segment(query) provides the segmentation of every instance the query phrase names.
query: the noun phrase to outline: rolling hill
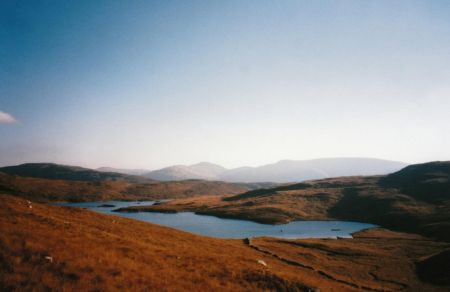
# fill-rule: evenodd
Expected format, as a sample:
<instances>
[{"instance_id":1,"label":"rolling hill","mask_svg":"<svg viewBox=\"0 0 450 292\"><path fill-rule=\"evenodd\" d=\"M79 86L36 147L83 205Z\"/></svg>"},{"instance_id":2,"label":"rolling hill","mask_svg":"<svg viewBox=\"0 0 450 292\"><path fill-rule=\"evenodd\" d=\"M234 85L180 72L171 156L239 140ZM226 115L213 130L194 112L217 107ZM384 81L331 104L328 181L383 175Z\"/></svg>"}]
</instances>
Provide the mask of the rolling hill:
<instances>
[{"instance_id":1,"label":"rolling hill","mask_svg":"<svg viewBox=\"0 0 450 292\"><path fill-rule=\"evenodd\" d=\"M259 186L258 184L236 184L224 182L220 182L196 180L191 180L171 182L157 182L153 181L141 182L137 182L125 180L102 180L90 181L53 179L49 179L11 175L0 172L0 191L4 193L23 197L31 200L43 202L62 201L70 201L74 202L89 201L114 200L156 200L174 198L185 198L195 196L237 194Z\"/></svg>"},{"instance_id":2,"label":"rolling hill","mask_svg":"<svg viewBox=\"0 0 450 292\"><path fill-rule=\"evenodd\" d=\"M27 163L22 165L2 167L1 166L0 171L7 174L25 177L29 177L49 179L69 180L74 181L105 181L124 180L134 182L150 182L151 180L147 178L115 172L106 172L75 166L62 165L51 163Z\"/></svg>"}]
</instances>

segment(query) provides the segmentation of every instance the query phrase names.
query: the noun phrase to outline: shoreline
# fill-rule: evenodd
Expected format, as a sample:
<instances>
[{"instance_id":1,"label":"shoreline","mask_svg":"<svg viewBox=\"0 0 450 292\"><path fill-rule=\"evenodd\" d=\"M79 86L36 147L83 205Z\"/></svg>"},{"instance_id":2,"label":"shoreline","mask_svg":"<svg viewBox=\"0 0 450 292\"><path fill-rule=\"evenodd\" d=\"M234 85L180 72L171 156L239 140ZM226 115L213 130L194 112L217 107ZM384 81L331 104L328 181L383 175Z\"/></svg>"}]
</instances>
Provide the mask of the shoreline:
<instances>
[{"instance_id":1,"label":"shoreline","mask_svg":"<svg viewBox=\"0 0 450 292\"><path fill-rule=\"evenodd\" d=\"M169 210L163 211L151 210L143 211L139 209L132 209L132 211L123 212L119 209L126 209L129 207L125 207L121 208L115 209L109 211L109 215L120 217L125 217L134 220L141 221L166 227L173 228L183 231L202 236L217 238L239 239L243 239L248 237L253 238L259 238L263 237L284 239L288 240L317 239L353 239L353 235L363 231L377 228L381 228L380 226L365 222L331 219L292 220L288 222L275 224L258 222L254 220L245 219L233 217L223 217L195 212L189 211L181 211ZM303 233L298 234L298 237L292 237L278 236L275 234L259 235L252 236L244 235L241 237L223 237L205 234L200 232L191 231L157 222L119 215L113 213L139 213L141 212L158 213L165 214L188 213L194 214L200 216L210 216L226 220L250 222L267 226L278 226L282 227L291 223L298 222L326 222L368 224L374 225L371 227L366 227L356 231L343 234L332 234L321 236L315 236L313 235L305 237L302 236ZM95 207L85 208L94 212L97 212ZM332 228L328 231L334 231L338 232L342 230L338 227L336 230ZM77 206L72 206L75 208L81 208Z\"/></svg>"}]
</instances>

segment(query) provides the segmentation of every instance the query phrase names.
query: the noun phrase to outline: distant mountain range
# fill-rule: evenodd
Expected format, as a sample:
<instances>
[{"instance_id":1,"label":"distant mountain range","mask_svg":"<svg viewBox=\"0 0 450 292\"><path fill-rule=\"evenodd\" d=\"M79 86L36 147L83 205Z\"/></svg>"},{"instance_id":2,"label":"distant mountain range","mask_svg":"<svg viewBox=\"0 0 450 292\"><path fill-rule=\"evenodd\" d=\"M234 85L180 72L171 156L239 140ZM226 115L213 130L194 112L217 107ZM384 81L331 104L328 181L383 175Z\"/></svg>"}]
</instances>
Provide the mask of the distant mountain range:
<instances>
[{"instance_id":1,"label":"distant mountain range","mask_svg":"<svg viewBox=\"0 0 450 292\"><path fill-rule=\"evenodd\" d=\"M155 180L166 181L173 181L191 179L214 180L232 182L267 182L284 183L341 176L368 175L381 175L391 173L399 170L408 165L402 162L369 158L321 158L323 159L303 160L283 160L276 163L255 167L242 167L231 169L227 169L219 165L206 162L190 165L176 165L152 171L138 173L141 175ZM136 174L135 170L128 171L123 169L106 168L108 171L125 173ZM102 171L105 168L102 168L98 171Z\"/></svg>"},{"instance_id":2,"label":"distant mountain range","mask_svg":"<svg viewBox=\"0 0 450 292\"><path fill-rule=\"evenodd\" d=\"M325 158L309 160L283 160L276 163L255 167L243 167L228 169L216 164L206 162L190 165L176 165L152 171L141 169L119 169L108 167L102 167L95 170L81 167L61 165L50 163L29 163L15 166L1 167L0 172L15 175L39 178L86 181L113 180L125 180L131 182L148 182L153 180L162 181L200 180L219 181L242 183L259 183L263 182L284 183L343 176L370 175L382 175L394 172L403 168L408 165L402 162L368 158Z\"/></svg>"},{"instance_id":3,"label":"distant mountain range","mask_svg":"<svg viewBox=\"0 0 450 292\"><path fill-rule=\"evenodd\" d=\"M179 180L193 179L216 180L220 180L221 175L227 171L227 169L221 166L211 163L204 162L188 166L184 165L177 165L164 168L157 170L151 171L147 173L143 174L143 176L158 180L166 181Z\"/></svg>"},{"instance_id":4,"label":"distant mountain range","mask_svg":"<svg viewBox=\"0 0 450 292\"><path fill-rule=\"evenodd\" d=\"M242 182L251 181L256 182L263 181L267 181L283 183L342 176L369 175L381 175L390 173L401 169L408 165L402 162L368 158L322 158L324 159L302 160L283 160L276 163L257 167L245 167L232 169L221 174L220 179L226 181L237 181Z\"/></svg>"}]
</instances>

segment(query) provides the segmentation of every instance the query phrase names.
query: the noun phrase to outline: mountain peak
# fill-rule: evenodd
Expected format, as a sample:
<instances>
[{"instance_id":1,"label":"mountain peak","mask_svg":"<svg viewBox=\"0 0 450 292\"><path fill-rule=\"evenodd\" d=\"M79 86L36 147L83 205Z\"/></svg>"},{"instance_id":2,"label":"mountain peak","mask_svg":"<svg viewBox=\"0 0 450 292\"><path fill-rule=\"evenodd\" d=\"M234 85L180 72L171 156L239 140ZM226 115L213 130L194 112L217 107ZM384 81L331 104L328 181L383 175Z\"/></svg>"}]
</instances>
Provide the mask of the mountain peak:
<instances>
[{"instance_id":1,"label":"mountain peak","mask_svg":"<svg viewBox=\"0 0 450 292\"><path fill-rule=\"evenodd\" d=\"M195 164L190 165L190 167L202 166L203 167L217 167L225 169L223 166L209 162L203 161L204 162L200 162Z\"/></svg>"}]
</instances>

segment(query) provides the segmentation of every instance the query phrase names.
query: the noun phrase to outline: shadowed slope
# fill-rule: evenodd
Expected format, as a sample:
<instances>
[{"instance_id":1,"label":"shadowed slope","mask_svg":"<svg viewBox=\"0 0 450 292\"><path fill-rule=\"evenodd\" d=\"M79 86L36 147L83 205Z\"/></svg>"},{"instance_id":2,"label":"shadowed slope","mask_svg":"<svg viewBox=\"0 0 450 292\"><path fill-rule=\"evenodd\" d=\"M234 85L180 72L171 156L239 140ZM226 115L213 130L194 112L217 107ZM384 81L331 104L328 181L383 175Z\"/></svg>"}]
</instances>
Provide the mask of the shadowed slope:
<instances>
[{"instance_id":1,"label":"shadowed slope","mask_svg":"<svg viewBox=\"0 0 450 292\"><path fill-rule=\"evenodd\" d=\"M428 162L430 163L418 164L409 166L399 171L385 177L380 180L380 184L385 187L399 188L402 192L419 199L431 202L450 199L450 162Z\"/></svg>"},{"instance_id":2,"label":"shadowed slope","mask_svg":"<svg viewBox=\"0 0 450 292\"><path fill-rule=\"evenodd\" d=\"M419 277L423 280L432 283L439 285L443 285L450 286L450 249L448 249L426 258L421 260L417 264L417 269Z\"/></svg>"}]
</instances>

